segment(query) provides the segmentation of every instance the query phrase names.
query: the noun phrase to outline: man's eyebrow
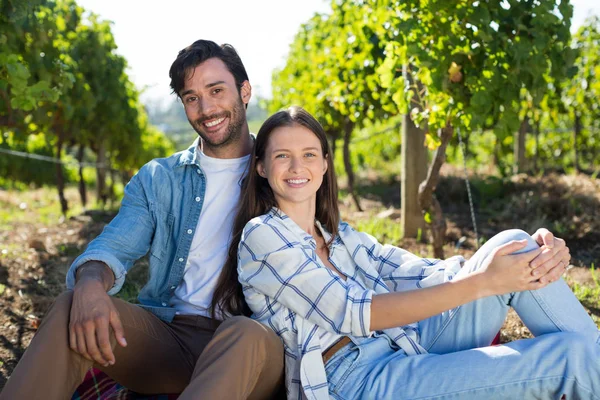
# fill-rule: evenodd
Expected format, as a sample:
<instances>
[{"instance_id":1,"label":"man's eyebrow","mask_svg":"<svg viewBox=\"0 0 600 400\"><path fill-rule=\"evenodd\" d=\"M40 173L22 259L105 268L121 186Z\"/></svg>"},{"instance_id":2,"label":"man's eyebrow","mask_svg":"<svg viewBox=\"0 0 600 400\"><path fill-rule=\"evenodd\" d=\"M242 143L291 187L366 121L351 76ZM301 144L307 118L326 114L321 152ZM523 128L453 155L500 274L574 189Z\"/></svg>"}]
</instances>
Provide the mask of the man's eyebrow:
<instances>
[{"instance_id":1,"label":"man's eyebrow","mask_svg":"<svg viewBox=\"0 0 600 400\"><path fill-rule=\"evenodd\" d=\"M218 85L225 84L226 82L222 80L218 81L216 81L208 84L204 87L208 88L211 88ZM183 91L180 96L181 97L183 97L194 92L194 90L193 89L190 89Z\"/></svg>"},{"instance_id":2,"label":"man's eyebrow","mask_svg":"<svg viewBox=\"0 0 600 400\"><path fill-rule=\"evenodd\" d=\"M194 92L192 89L189 89L185 91L180 94L180 97L185 97L185 96Z\"/></svg>"},{"instance_id":3,"label":"man's eyebrow","mask_svg":"<svg viewBox=\"0 0 600 400\"><path fill-rule=\"evenodd\" d=\"M220 81L218 81L210 83L206 85L206 88L210 88L218 85L225 84L226 82L222 80Z\"/></svg>"}]
</instances>

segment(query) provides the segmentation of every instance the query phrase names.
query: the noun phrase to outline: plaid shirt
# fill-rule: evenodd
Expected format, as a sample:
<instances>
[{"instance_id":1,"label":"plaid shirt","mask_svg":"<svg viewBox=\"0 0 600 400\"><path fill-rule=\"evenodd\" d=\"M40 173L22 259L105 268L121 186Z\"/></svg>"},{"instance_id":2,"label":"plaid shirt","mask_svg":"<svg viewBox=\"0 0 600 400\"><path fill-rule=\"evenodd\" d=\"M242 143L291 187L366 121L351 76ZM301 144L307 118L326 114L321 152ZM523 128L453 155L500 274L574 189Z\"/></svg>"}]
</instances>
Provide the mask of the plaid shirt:
<instances>
[{"instance_id":1,"label":"plaid shirt","mask_svg":"<svg viewBox=\"0 0 600 400\"><path fill-rule=\"evenodd\" d=\"M420 258L403 249L378 243L376 239L366 233L358 232L345 223L340 224L339 231L330 248L329 261L343 274L351 278L345 281L324 265L316 254L316 241L280 210L273 208L269 213L251 220L245 227L239 247L238 260L239 279L243 286L245 297L257 320L273 329L283 340L286 359L286 385L289 399L329 399L328 388L322 357L321 337L324 330L337 334L351 336L358 341L371 335L370 316L372 295L394 291L406 291L436 285L452 279L465 259L456 256L444 261ZM383 330L408 355L427 353L420 345L417 324ZM327 239L331 236L317 223Z\"/></svg>"}]
</instances>

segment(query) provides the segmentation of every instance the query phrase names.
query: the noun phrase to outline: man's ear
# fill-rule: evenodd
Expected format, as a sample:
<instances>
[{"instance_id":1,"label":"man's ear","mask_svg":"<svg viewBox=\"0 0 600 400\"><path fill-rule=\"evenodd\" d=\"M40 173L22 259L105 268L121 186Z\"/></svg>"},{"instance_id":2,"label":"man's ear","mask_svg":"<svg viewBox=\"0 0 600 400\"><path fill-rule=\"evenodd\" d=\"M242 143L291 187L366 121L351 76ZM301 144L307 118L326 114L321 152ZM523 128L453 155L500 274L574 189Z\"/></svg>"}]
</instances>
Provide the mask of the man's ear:
<instances>
[{"instance_id":1,"label":"man's ear","mask_svg":"<svg viewBox=\"0 0 600 400\"><path fill-rule=\"evenodd\" d=\"M246 106L249 102L251 97L252 91L251 85L250 85L249 81L245 80L242 84L240 91L240 95L243 102Z\"/></svg>"},{"instance_id":2,"label":"man's ear","mask_svg":"<svg viewBox=\"0 0 600 400\"><path fill-rule=\"evenodd\" d=\"M263 162L262 161L258 161L256 165L256 170L259 175L264 178L267 178L266 173Z\"/></svg>"}]
</instances>

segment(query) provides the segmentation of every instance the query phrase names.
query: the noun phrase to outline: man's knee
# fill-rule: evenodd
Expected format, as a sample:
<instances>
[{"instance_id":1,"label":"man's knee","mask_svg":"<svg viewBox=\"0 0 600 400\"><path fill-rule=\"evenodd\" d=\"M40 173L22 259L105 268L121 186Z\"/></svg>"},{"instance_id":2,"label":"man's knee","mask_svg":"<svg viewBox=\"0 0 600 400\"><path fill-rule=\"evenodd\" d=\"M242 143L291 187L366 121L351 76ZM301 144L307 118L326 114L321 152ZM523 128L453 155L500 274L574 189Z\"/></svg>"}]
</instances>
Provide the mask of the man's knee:
<instances>
[{"instance_id":1,"label":"man's knee","mask_svg":"<svg viewBox=\"0 0 600 400\"><path fill-rule=\"evenodd\" d=\"M216 334L220 333L233 336L240 346L263 350L261 353L271 356L279 354L283 357L283 346L281 341L277 335L269 328L258 322L247 317L239 316L235 316L224 321L217 330Z\"/></svg>"},{"instance_id":2,"label":"man's knee","mask_svg":"<svg viewBox=\"0 0 600 400\"><path fill-rule=\"evenodd\" d=\"M58 296L50 307L43 318L39 330L43 329L47 324L63 326L67 330L70 317L70 313L73 299L73 291L66 291Z\"/></svg>"}]
</instances>

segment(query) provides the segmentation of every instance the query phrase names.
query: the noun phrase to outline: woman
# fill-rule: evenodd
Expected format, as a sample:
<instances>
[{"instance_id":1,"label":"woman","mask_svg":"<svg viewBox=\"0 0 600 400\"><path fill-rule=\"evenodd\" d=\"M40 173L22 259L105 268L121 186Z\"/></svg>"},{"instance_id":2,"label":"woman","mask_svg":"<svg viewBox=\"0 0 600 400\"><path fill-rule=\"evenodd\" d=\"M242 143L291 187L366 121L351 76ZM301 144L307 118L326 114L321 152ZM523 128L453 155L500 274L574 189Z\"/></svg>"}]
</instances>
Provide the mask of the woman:
<instances>
[{"instance_id":1,"label":"woman","mask_svg":"<svg viewBox=\"0 0 600 400\"><path fill-rule=\"evenodd\" d=\"M468 262L457 256L444 261L423 259L396 247L380 244L372 237L339 222L336 181L325 135L317 121L301 108L291 108L271 116L259 131L235 226L228 260L215 298L224 299L214 306L231 313L242 312L245 307L240 286L234 285L238 274L245 299L256 319L273 329L281 338L285 346L287 398L334 399L438 399L442 398L479 399L558 399L565 393L570 398L600 398L600 351L598 329L563 281L547 282L547 277L539 278L529 264L542 250L527 233L517 230L506 231L489 240ZM511 305L537 338L517 341L501 346L487 347L502 324Z\"/></svg>"}]
</instances>

